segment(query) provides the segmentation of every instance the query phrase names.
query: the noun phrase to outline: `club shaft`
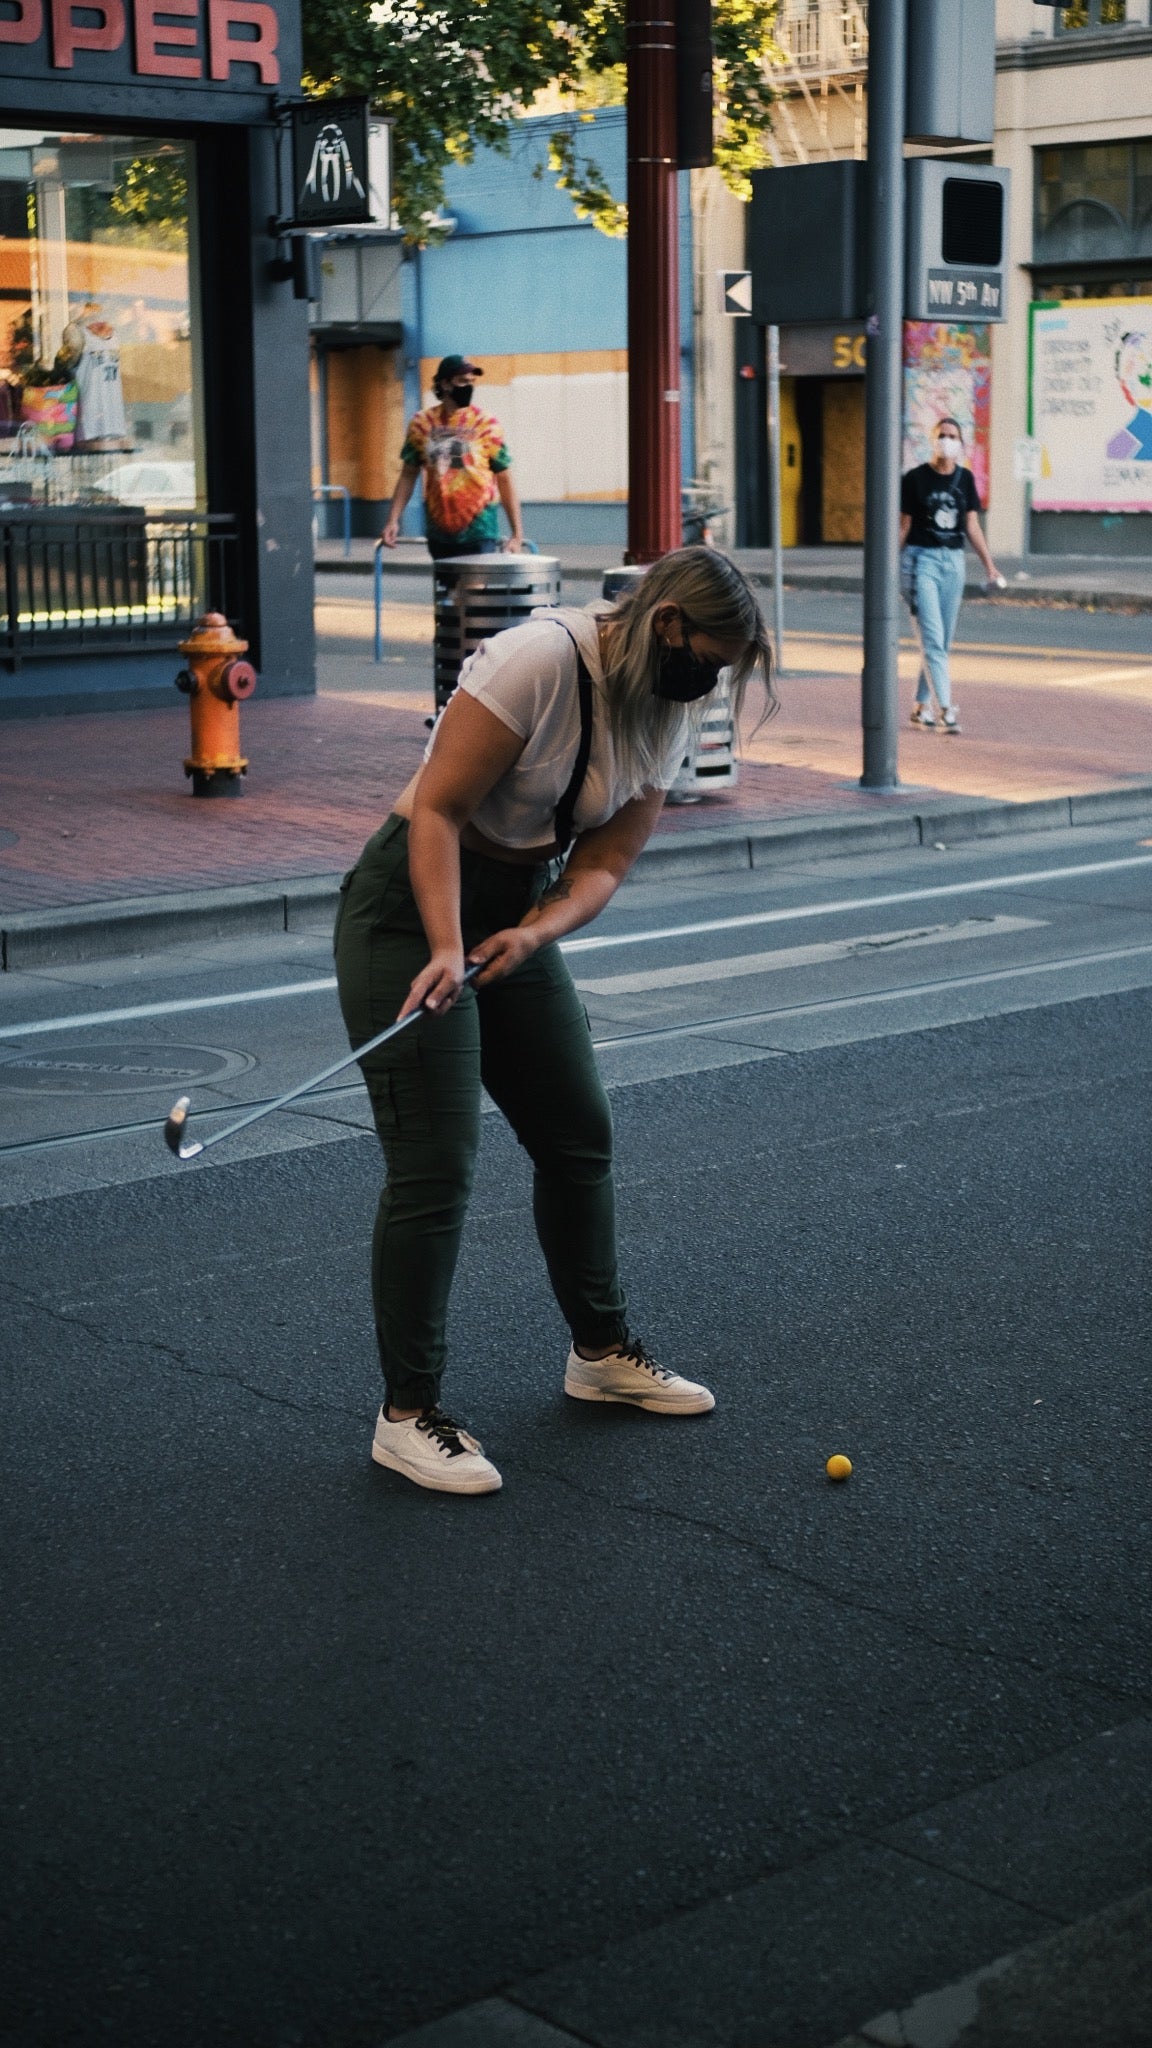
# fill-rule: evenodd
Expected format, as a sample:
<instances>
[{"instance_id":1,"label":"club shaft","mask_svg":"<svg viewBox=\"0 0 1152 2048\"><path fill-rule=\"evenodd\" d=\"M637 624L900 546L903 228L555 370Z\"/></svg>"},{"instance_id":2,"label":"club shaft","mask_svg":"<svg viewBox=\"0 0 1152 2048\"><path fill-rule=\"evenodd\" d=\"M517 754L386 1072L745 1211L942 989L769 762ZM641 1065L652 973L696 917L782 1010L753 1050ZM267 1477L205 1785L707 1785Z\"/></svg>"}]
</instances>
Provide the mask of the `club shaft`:
<instances>
[{"instance_id":1,"label":"club shaft","mask_svg":"<svg viewBox=\"0 0 1152 2048\"><path fill-rule=\"evenodd\" d=\"M214 1145L233 1136L256 1121L283 1108L342 1072L400 1034L428 1013L422 1006L387 1027L370 1040L352 1050L330 1066L269 1103L258 1106L233 1123L202 1141L199 1151L205 1151ZM469 984L481 970L478 965L465 970L464 983Z\"/></svg>"}]
</instances>

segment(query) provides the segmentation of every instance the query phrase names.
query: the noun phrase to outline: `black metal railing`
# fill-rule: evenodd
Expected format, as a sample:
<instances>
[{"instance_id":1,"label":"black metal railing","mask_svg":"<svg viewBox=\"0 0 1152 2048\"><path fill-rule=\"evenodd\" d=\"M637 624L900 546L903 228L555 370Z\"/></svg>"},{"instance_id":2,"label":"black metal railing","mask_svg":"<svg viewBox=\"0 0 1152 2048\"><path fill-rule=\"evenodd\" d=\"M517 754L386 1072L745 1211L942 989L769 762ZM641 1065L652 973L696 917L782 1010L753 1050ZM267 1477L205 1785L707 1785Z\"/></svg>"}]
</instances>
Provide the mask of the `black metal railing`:
<instances>
[{"instance_id":1,"label":"black metal railing","mask_svg":"<svg viewBox=\"0 0 1152 2048\"><path fill-rule=\"evenodd\" d=\"M205 609L219 610L233 622L242 616L237 528L233 516L194 513L152 514L141 508L74 508L41 506L0 511L0 660L12 669L29 659L74 652L112 653L151 649L174 649Z\"/></svg>"}]
</instances>

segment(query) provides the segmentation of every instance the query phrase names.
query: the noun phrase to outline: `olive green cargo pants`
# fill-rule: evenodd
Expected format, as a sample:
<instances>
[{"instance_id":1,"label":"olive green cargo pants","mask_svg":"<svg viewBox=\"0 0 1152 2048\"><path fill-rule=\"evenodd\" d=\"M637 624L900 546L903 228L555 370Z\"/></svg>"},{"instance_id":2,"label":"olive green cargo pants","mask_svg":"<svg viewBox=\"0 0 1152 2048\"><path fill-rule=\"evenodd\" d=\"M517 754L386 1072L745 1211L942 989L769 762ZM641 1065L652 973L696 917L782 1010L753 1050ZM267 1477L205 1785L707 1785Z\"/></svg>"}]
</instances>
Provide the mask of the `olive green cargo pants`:
<instances>
[{"instance_id":1,"label":"olive green cargo pants","mask_svg":"<svg viewBox=\"0 0 1152 2048\"><path fill-rule=\"evenodd\" d=\"M465 989L446 1017L428 1017L362 1063L387 1167L373 1240L372 1287L376 1329L388 1399L398 1407L426 1407L437 1400L446 1355L445 1319L479 1140L481 1085L487 1089L533 1162L533 1217L554 1293L575 1341L590 1350L626 1340L625 1302L617 1270L610 1105L596 1067L587 1020L558 946L548 945L513 974L484 990ZM341 1007L352 1046L363 1043L395 1017L429 950L408 876L406 821L394 817L371 839L343 885L334 939ZM496 931L516 925L547 884L549 868L518 866L462 851L462 921L465 950Z\"/></svg>"}]
</instances>

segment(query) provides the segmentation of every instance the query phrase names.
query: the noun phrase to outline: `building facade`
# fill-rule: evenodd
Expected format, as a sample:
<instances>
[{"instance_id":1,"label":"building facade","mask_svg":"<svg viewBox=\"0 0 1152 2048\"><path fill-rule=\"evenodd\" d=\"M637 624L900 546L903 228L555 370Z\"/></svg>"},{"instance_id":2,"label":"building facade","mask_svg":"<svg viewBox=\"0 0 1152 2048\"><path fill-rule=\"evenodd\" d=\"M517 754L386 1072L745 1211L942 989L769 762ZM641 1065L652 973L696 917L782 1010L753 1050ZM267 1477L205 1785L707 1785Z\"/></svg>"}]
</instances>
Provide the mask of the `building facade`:
<instances>
[{"instance_id":1,"label":"building facade","mask_svg":"<svg viewBox=\"0 0 1152 2048\"><path fill-rule=\"evenodd\" d=\"M0 26L0 590L0 715L170 702L178 642L205 607L221 608L250 642L264 694L297 694L314 689L305 305L294 296L283 242L269 231L286 210L282 103L299 89L300 33L297 0L189 0L174 12L144 0L8 0Z\"/></svg>"},{"instance_id":2,"label":"building facade","mask_svg":"<svg viewBox=\"0 0 1152 2048\"><path fill-rule=\"evenodd\" d=\"M945 152L914 147L911 154L960 155L1005 166L1012 174L1006 257L1007 317L999 326L917 323L906 331L906 459L920 460L933 403L964 412L996 553L1152 554L1152 24L1148 0L1087 0L1060 10L1025 0L996 0L996 134L991 148ZM785 545L859 542L863 537L864 323L781 329L782 534ZM699 461L718 477L736 507L735 538L753 546L768 541L764 330L720 313L715 272L742 262L744 209L711 173L702 173L695 213ZM784 56L769 155L775 165L864 156L866 148L867 0L781 0L778 34Z\"/></svg>"},{"instance_id":3,"label":"building facade","mask_svg":"<svg viewBox=\"0 0 1152 2048\"><path fill-rule=\"evenodd\" d=\"M989 534L994 549L1006 553L1152 555L1152 20L1148 0L1086 0L1062 11L1036 6L1029 0L999 0L995 161L1012 169L1010 240L1012 278L1007 322L992 334L993 424Z\"/></svg>"}]
</instances>

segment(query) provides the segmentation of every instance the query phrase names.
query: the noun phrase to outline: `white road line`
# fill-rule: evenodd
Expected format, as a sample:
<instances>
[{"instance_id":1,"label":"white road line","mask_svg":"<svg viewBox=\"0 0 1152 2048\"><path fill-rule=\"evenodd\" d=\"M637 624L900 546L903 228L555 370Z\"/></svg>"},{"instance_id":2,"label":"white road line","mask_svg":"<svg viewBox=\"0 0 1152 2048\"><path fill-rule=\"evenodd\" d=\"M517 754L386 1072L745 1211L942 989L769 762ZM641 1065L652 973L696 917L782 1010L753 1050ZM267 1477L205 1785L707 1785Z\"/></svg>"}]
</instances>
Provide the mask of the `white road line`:
<instances>
[{"instance_id":1,"label":"white road line","mask_svg":"<svg viewBox=\"0 0 1152 2048\"><path fill-rule=\"evenodd\" d=\"M569 940L561 945L565 954L660 942L719 931L751 928L955 896L1036 885L1152 865L1151 854L913 889L806 905L628 933ZM147 1019L332 991L337 986L334 976L311 981L261 988L232 994L178 1000L0 1027L0 1040L22 1039L31 1036Z\"/></svg>"},{"instance_id":2,"label":"white road line","mask_svg":"<svg viewBox=\"0 0 1152 2048\"><path fill-rule=\"evenodd\" d=\"M1028 929L1046 928L1050 921L1010 916L976 917L953 923L896 932L875 933L847 939L736 956L637 973L576 980L580 992L601 996L621 996L714 982L820 964L972 939L984 939Z\"/></svg>"},{"instance_id":3,"label":"white road line","mask_svg":"<svg viewBox=\"0 0 1152 2048\"><path fill-rule=\"evenodd\" d=\"M29 1036L142 1020L272 1000L291 998L315 992L330 992L336 988L336 977L325 977L312 980L222 995L185 999L68 1016L0 1028L0 1040L19 1039Z\"/></svg>"},{"instance_id":4,"label":"white road line","mask_svg":"<svg viewBox=\"0 0 1152 2048\"><path fill-rule=\"evenodd\" d=\"M960 895L1021 887L1152 865L1151 855L1137 855L1106 861L1006 875L834 901L697 922L641 932L567 941L562 949L567 953L652 942L725 930L753 927Z\"/></svg>"},{"instance_id":5,"label":"white road line","mask_svg":"<svg viewBox=\"0 0 1152 2048\"><path fill-rule=\"evenodd\" d=\"M1137 667L1101 669L1078 674L1052 677L1046 679L1048 686L1062 688L1088 688L1111 683L1142 681L1152 686L1152 666L1146 663Z\"/></svg>"},{"instance_id":6,"label":"white road line","mask_svg":"<svg viewBox=\"0 0 1152 2048\"><path fill-rule=\"evenodd\" d=\"M848 995L821 1001L713 1019L709 1021L595 1040L594 1050L634 1047L668 1039L735 1031L736 1027L798 1018L905 1000L912 997L924 998L938 993L1033 977L1138 957L1152 953L1152 943L990 971L970 976L928 981L862 995Z\"/></svg>"}]
</instances>

